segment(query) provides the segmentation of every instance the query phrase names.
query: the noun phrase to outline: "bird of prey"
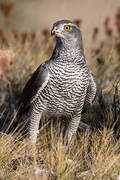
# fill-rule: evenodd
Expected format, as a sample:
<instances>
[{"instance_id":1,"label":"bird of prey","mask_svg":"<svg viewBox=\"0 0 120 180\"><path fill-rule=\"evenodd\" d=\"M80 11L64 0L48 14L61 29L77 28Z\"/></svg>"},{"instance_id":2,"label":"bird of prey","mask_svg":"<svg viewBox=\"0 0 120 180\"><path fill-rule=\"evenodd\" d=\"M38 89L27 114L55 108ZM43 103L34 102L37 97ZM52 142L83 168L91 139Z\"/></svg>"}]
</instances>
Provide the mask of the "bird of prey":
<instances>
[{"instance_id":1,"label":"bird of prey","mask_svg":"<svg viewBox=\"0 0 120 180\"><path fill-rule=\"evenodd\" d=\"M51 58L39 66L32 76L28 81L23 90L20 101L19 106L19 117L22 117L22 115L27 114L27 118L28 124L27 129L28 135L31 139L33 144L36 143L37 136L40 120L43 113L50 117L54 116L57 117L64 117L68 118L68 122L66 131L67 143L68 145L70 142L73 134L77 131L81 118L81 114L83 110L88 108L92 103L95 97L96 93L96 84L94 80L93 76L85 61L84 52L81 33L79 27L71 21L67 20L60 20L53 24L53 27L50 34L56 36L56 44L52 54Z\"/></svg>"}]
</instances>

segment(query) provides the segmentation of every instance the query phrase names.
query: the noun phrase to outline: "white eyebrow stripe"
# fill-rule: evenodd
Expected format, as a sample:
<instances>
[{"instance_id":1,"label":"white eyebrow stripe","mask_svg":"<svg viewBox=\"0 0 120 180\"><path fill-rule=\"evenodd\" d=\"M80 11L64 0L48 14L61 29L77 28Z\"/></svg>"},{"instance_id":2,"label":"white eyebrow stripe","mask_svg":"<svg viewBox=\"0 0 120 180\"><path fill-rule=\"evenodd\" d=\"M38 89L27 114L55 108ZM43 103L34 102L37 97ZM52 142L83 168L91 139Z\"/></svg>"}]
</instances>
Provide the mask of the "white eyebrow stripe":
<instances>
[{"instance_id":1,"label":"white eyebrow stripe","mask_svg":"<svg viewBox=\"0 0 120 180\"><path fill-rule=\"evenodd\" d=\"M64 25L70 25L76 27L78 29L80 28L75 24L71 23L68 23Z\"/></svg>"}]
</instances>

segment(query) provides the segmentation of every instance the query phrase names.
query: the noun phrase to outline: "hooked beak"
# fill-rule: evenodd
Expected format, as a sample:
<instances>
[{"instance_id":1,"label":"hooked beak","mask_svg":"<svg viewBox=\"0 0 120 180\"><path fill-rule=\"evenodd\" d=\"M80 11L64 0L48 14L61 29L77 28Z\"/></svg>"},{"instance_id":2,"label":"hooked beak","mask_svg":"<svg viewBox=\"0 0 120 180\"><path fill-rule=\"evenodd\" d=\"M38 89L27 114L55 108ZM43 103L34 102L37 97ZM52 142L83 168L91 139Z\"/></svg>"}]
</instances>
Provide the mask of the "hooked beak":
<instances>
[{"instance_id":1,"label":"hooked beak","mask_svg":"<svg viewBox=\"0 0 120 180\"><path fill-rule=\"evenodd\" d=\"M55 35L55 30L54 27L51 31L51 36Z\"/></svg>"},{"instance_id":2,"label":"hooked beak","mask_svg":"<svg viewBox=\"0 0 120 180\"><path fill-rule=\"evenodd\" d=\"M51 31L51 36L56 35L57 36L61 36L59 37L63 36L63 32L60 32L57 26L54 26L52 30Z\"/></svg>"}]
</instances>

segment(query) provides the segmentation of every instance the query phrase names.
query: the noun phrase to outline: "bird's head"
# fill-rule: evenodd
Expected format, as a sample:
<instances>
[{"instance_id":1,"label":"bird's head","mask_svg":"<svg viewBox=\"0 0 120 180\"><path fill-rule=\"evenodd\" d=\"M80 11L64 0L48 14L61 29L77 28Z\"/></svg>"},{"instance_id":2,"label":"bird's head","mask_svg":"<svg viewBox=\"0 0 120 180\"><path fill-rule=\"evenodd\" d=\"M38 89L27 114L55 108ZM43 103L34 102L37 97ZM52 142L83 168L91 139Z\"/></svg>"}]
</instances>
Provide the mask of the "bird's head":
<instances>
[{"instance_id":1,"label":"bird's head","mask_svg":"<svg viewBox=\"0 0 120 180\"><path fill-rule=\"evenodd\" d=\"M82 38L81 33L79 28L76 24L71 21L67 20L60 20L62 21L57 21L57 22L53 24L53 27L51 31L51 35L55 35L56 36L56 40L60 43L61 42L64 47L68 49L80 49L82 53L83 49Z\"/></svg>"}]
</instances>

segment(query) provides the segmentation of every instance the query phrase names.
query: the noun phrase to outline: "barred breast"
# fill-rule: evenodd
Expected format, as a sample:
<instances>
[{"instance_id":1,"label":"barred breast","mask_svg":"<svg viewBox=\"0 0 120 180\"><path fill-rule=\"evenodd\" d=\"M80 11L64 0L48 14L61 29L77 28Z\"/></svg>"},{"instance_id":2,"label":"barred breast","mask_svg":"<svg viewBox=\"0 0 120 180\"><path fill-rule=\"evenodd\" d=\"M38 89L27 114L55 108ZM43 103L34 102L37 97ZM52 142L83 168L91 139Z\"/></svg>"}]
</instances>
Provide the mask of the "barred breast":
<instances>
[{"instance_id":1,"label":"barred breast","mask_svg":"<svg viewBox=\"0 0 120 180\"><path fill-rule=\"evenodd\" d=\"M45 112L49 114L66 115L71 115L76 111L80 111L81 114L81 107L83 103L84 102L82 102L85 97L85 96L87 89L89 80L88 79L89 73L88 66L87 68L86 64L82 64L81 66L74 63L66 63L66 65L62 62L56 63L58 62L54 62L49 68L50 78L48 83L46 87L42 92L42 96L41 94L38 100L39 102L39 104L44 101L45 111Z\"/></svg>"}]
</instances>

